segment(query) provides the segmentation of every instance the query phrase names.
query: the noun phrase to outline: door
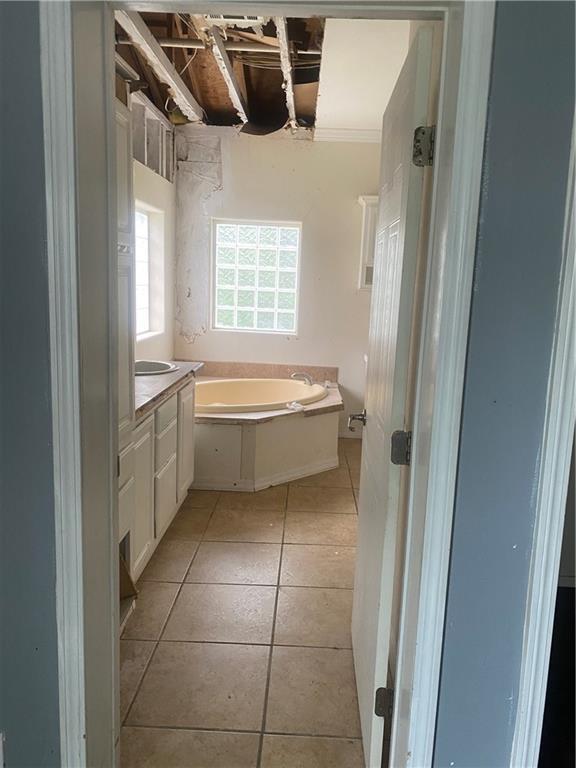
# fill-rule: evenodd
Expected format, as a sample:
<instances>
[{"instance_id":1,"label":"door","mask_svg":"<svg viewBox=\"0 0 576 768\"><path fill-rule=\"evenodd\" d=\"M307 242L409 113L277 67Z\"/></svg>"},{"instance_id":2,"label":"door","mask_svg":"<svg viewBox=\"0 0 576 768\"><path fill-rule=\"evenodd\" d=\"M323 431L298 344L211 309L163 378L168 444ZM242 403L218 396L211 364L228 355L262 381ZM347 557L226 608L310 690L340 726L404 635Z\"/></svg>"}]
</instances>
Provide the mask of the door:
<instances>
[{"instance_id":1,"label":"door","mask_svg":"<svg viewBox=\"0 0 576 768\"><path fill-rule=\"evenodd\" d=\"M195 411L195 382L193 381L178 393L178 505L184 500L194 479L194 441Z\"/></svg>"},{"instance_id":2,"label":"door","mask_svg":"<svg viewBox=\"0 0 576 768\"><path fill-rule=\"evenodd\" d=\"M393 607L398 603L402 580L396 551L402 552L401 523L406 502L404 490L408 469L390 462L391 435L396 430L410 430L410 381L414 376L414 364L410 365L415 290L418 260L423 247L421 229L424 210L424 169L412 163L414 128L427 125L432 46L431 30L420 30L412 45L383 118L381 174L368 352L368 363L365 400L366 420L363 439L357 559L352 628L354 658L366 765L370 768L381 768L385 721L374 713L376 690L390 684L391 656L395 654L397 630Z\"/></svg>"}]
</instances>

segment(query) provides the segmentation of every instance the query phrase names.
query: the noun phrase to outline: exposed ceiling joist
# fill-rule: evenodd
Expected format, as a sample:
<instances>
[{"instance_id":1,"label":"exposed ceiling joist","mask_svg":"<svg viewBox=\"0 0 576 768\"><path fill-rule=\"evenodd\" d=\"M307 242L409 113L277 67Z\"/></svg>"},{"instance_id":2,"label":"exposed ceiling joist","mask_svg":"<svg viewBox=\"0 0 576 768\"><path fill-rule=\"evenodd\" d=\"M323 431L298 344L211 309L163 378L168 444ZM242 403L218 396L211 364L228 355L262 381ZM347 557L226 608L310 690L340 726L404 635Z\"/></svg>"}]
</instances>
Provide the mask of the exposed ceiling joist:
<instances>
[{"instance_id":1,"label":"exposed ceiling joist","mask_svg":"<svg viewBox=\"0 0 576 768\"><path fill-rule=\"evenodd\" d=\"M213 26L210 31L212 42L211 50L228 88L231 101L239 116L243 123L248 122L248 109L246 101L237 80L220 31L216 26Z\"/></svg>"},{"instance_id":2,"label":"exposed ceiling joist","mask_svg":"<svg viewBox=\"0 0 576 768\"><path fill-rule=\"evenodd\" d=\"M116 20L136 45L160 81L166 84L173 99L182 112L192 121L203 121L203 110L201 106L196 100L150 31L138 12L118 10L114 13Z\"/></svg>"},{"instance_id":3,"label":"exposed ceiling joist","mask_svg":"<svg viewBox=\"0 0 576 768\"><path fill-rule=\"evenodd\" d=\"M268 53L276 55L280 55L280 49L267 43L248 40L241 41L225 40L224 45L225 51L237 52ZM197 50L206 48L205 42L198 38L188 38L183 36L179 38L167 37L157 38L157 41L162 48L187 49ZM300 55L305 55L318 57L321 56L321 49L317 48L303 49L298 48L297 53ZM127 38L122 38L117 42L122 43L132 44L132 41Z\"/></svg>"},{"instance_id":4,"label":"exposed ceiling joist","mask_svg":"<svg viewBox=\"0 0 576 768\"><path fill-rule=\"evenodd\" d=\"M276 27L280 50L281 69L283 74L286 103L289 117L289 122L292 128L297 128L292 71L292 66L286 20L284 17L275 17L274 22Z\"/></svg>"}]
</instances>

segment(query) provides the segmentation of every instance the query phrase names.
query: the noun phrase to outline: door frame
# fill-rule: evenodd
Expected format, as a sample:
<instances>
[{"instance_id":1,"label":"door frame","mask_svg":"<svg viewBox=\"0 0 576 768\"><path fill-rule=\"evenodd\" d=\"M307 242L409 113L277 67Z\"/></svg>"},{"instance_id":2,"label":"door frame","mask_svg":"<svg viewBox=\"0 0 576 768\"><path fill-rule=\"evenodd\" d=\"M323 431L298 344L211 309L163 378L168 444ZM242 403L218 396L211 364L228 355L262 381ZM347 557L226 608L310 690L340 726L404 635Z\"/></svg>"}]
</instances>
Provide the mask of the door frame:
<instances>
[{"instance_id":1,"label":"door frame","mask_svg":"<svg viewBox=\"0 0 576 768\"><path fill-rule=\"evenodd\" d=\"M57 576L61 737L63 764L85 765L91 741L104 741L98 751L112 756L118 735L115 711L102 718L102 702L113 696L118 712L117 615L114 590L116 576L109 573L117 556L116 531L115 422L116 284L114 262L115 192L113 174L113 109L105 116L106 128L96 128L90 139L107 152L107 203L98 197L99 213L108 224L101 255L108 280L94 284L90 302L83 303L80 274L87 257L76 241L77 224L86 212L77 201L77 150L82 138L74 133L80 107L73 99L73 79L85 74L92 93L105 103L113 57L103 44L95 53L99 66L73 59L74 34L69 3L40 3L43 103L50 227L48 232L53 390L52 401L56 440L54 447L57 532ZM492 49L495 0L480 2L405 2L336 0L308 2L277 0L231 0L175 2L158 0L113 4L133 10L179 10L184 12L261 13L268 15L444 20L444 42L430 243L419 367L407 547L420 547L423 565L417 578L404 578L403 617L416 607L416 643L409 737L410 765L430 765L434 737L461 412ZM98 543L104 559L85 555L81 524L90 500L80 494L85 471L92 400L82 397L82 368L96 343L110 350L108 364L101 369L89 364L92 391L108 392L99 403L110 449L99 471L104 487L98 489L110 512L102 518ZM103 622L108 647L104 659L113 659L113 671L83 652L98 618ZM94 14L101 42L111 24L112 3L80 3ZM525 690L540 696L549 652L537 643L530 655L538 653L537 674L532 676ZM548 458L556 443L548 439L542 461L552 480L563 480L564 453L551 465ZM539 524L535 545L548 554L558 542ZM99 616L88 616L92 586L107 583L100 595ZM98 305L106 310L107 322L95 315L92 338L86 338L87 321ZM549 411L557 414L563 387L550 388ZM573 301L573 287L565 291L559 312L563 317ZM402 621L399 653L404 660L409 628ZM566 348L568 328L559 327L558 349ZM111 693L96 690L101 671L101 687L113 680ZM548 500L557 515L562 495ZM529 715L519 708L518 730ZM551 438L561 428L550 418ZM541 715L530 724L540 729Z\"/></svg>"}]
</instances>

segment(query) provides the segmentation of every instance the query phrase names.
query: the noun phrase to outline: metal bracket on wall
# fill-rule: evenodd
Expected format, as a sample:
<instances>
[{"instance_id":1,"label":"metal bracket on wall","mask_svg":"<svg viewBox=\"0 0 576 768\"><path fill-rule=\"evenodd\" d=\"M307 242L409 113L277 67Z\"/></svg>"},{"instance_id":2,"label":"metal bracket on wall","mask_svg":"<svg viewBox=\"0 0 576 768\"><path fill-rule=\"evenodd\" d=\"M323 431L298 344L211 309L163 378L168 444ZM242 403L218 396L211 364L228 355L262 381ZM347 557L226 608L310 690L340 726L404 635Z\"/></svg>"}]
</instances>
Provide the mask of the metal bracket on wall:
<instances>
[{"instance_id":1,"label":"metal bracket on wall","mask_svg":"<svg viewBox=\"0 0 576 768\"><path fill-rule=\"evenodd\" d=\"M435 138L435 132L436 126L420 126L415 129L413 139L413 149L412 156L413 164L418 167L424 167L433 165Z\"/></svg>"}]
</instances>

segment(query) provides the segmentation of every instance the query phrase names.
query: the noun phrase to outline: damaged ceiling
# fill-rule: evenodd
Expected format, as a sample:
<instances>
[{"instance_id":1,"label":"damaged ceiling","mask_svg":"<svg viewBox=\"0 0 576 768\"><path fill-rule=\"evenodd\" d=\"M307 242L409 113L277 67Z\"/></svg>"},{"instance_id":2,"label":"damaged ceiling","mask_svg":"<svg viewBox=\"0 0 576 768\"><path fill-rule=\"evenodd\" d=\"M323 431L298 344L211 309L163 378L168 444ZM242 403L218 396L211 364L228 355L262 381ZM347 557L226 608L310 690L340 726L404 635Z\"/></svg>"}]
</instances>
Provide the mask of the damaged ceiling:
<instances>
[{"instance_id":1,"label":"damaged ceiling","mask_svg":"<svg viewBox=\"0 0 576 768\"><path fill-rule=\"evenodd\" d=\"M121 10L116 12L117 71L130 81L130 90L140 90L175 124L193 122L219 126L240 126L247 133L264 134L286 127L294 132L314 128L325 19L315 18L300 19L254 16L233 17L151 12L139 13Z\"/></svg>"}]
</instances>

